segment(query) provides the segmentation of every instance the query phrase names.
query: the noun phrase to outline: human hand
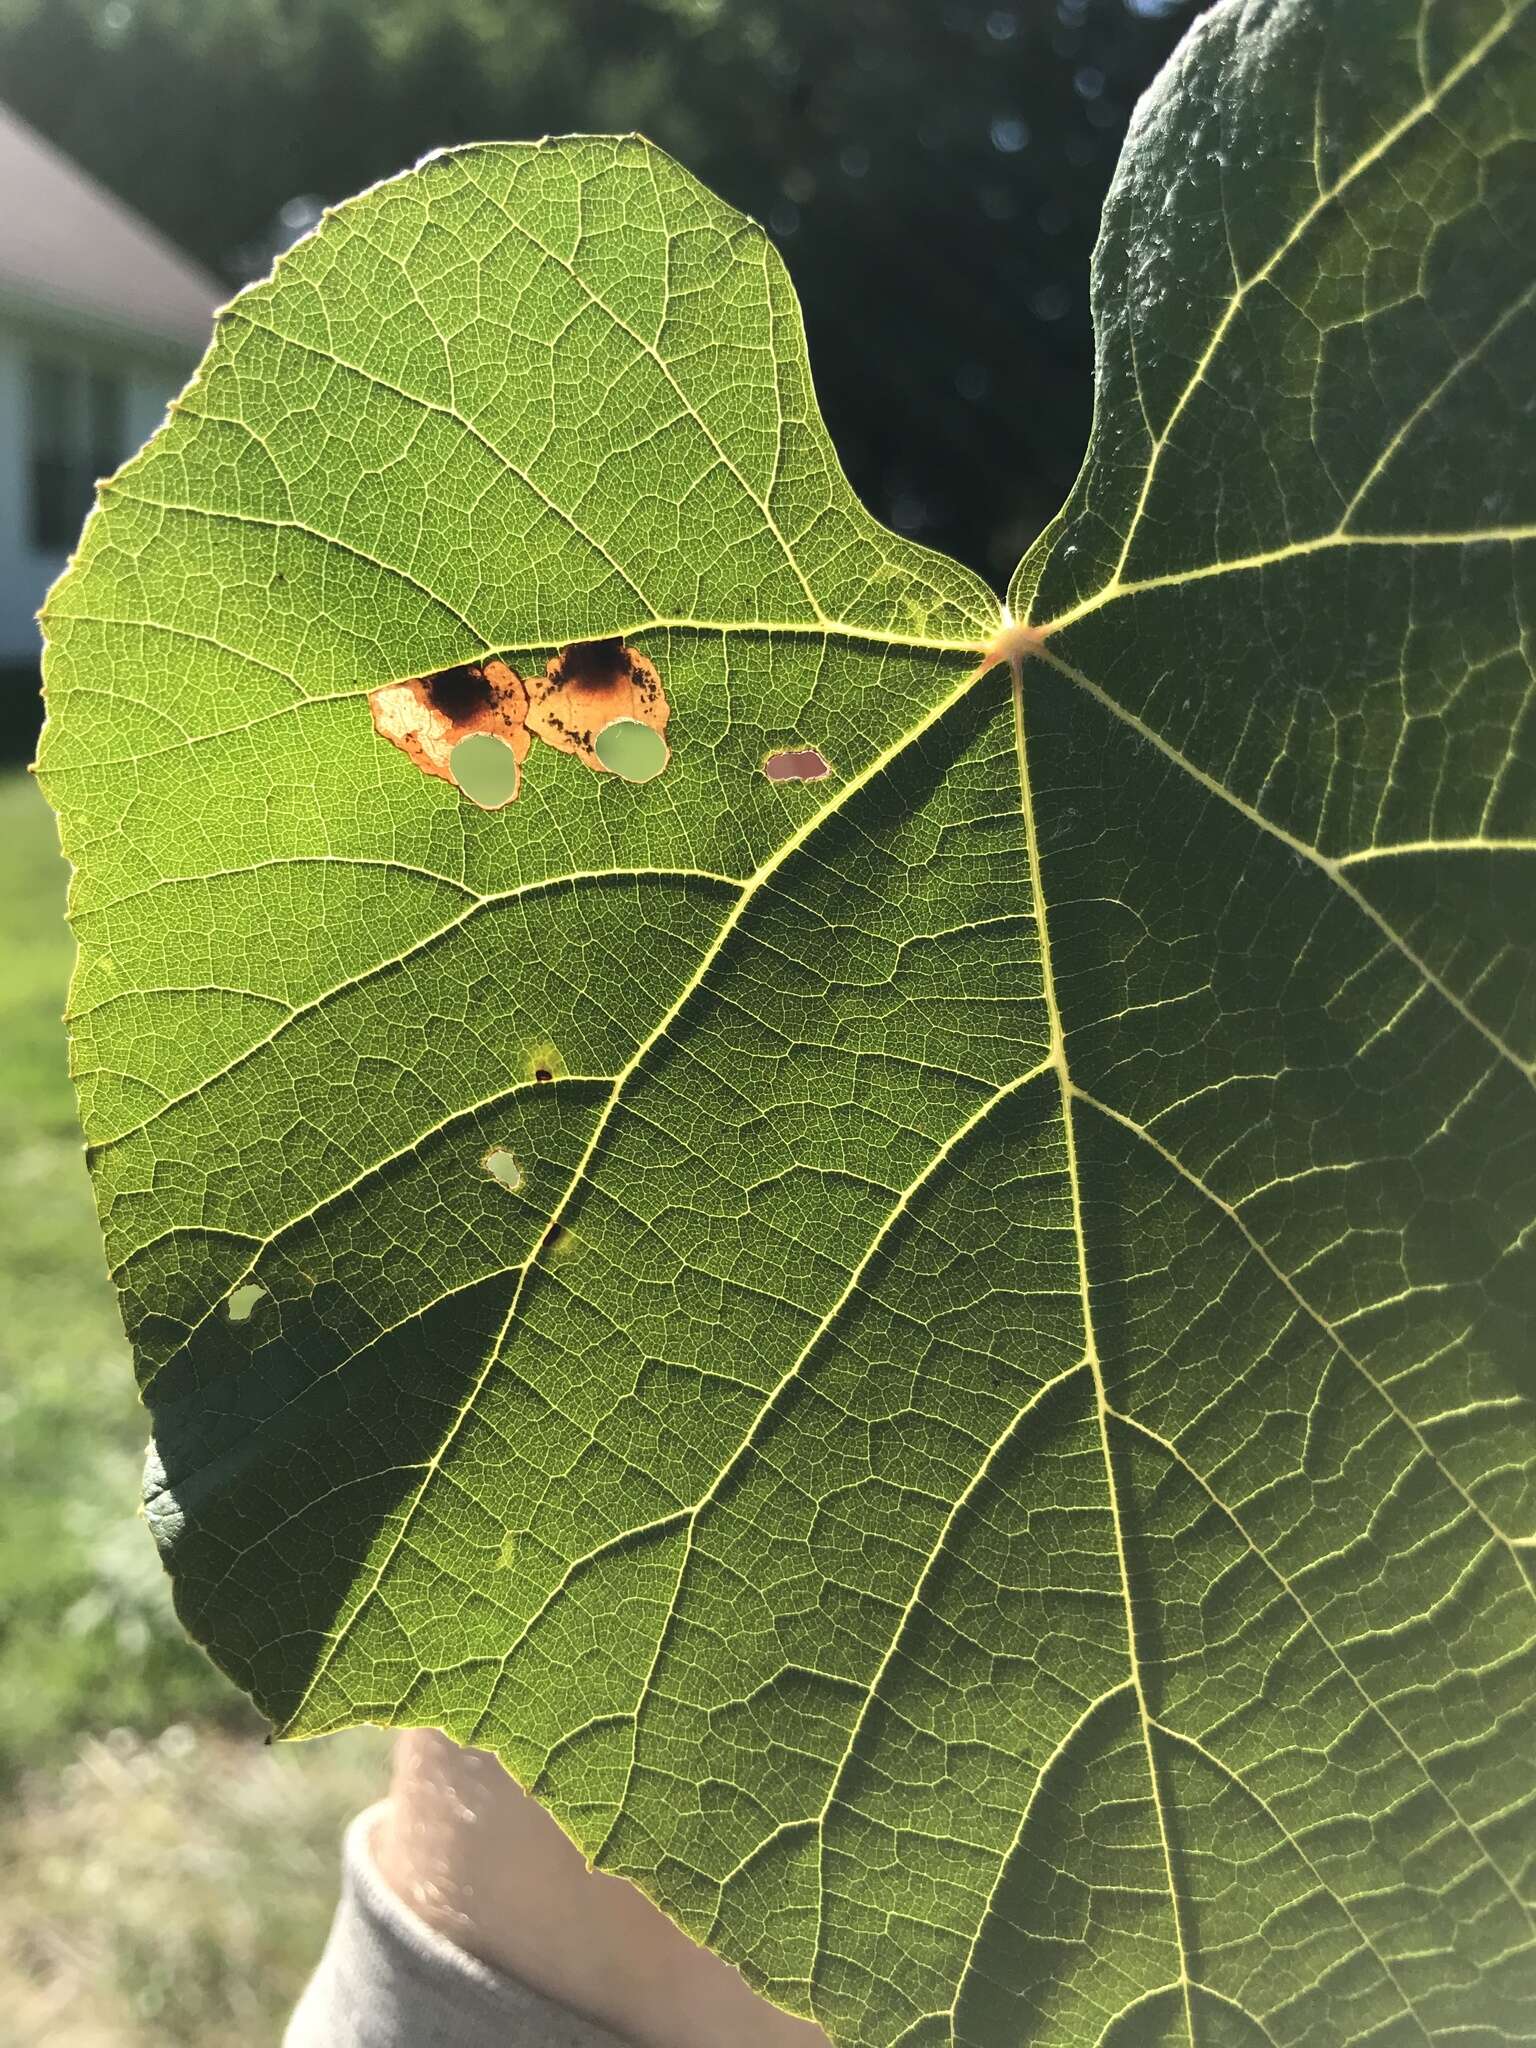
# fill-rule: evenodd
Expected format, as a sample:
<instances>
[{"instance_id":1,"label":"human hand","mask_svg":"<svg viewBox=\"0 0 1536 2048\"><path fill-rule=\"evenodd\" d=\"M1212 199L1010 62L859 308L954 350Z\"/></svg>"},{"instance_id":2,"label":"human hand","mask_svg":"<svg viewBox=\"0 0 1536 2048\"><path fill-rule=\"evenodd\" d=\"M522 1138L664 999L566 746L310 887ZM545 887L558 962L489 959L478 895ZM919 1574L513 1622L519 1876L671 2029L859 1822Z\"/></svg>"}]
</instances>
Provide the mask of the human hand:
<instances>
[{"instance_id":1,"label":"human hand","mask_svg":"<svg viewBox=\"0 0 1536 2048\"><path fill-rule=\"evenodd\" d=\"M372 1841L374 1862L387 1884L436 1932L505 1974L647 2048L826 2048L820 2028L784 2014L751 1991L736 1970L693 1943L630 1883L589 1869L581 1853L548 1815L484 1752L461 1748L434 1730L404 1733L395 1745L390 1803Z\"/></svg>"}]
</instances>

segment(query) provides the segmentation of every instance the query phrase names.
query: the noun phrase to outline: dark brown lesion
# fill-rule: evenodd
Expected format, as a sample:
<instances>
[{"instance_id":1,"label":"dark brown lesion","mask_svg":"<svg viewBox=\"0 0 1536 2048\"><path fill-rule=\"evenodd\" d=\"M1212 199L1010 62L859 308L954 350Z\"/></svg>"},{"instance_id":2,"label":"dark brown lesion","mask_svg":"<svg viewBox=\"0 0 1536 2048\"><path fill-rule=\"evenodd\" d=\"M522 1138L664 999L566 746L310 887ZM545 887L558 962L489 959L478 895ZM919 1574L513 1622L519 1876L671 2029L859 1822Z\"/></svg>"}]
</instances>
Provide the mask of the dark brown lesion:
<instances>
[{"instance_id":1,"label":"dark brown lesion","mask_svg":"<svg viewBox=\"0 0 1536 2048\"><path fill-rule=\"evenodd\" d=\"M548 665L548 683L553 686L578 685L598 691L619 687L633 678L636 651L629 648L620 636L610 638L572 643L561 649Z\"/></svg>"},{"instance_id":2,"label":"dark brown lesion","mask_svg":"<svg viewBox=\"0 0 1536 2048\"><path fill-rule=\"evenodd\" d=\"M520 768L532 746L528 730L528 690L521 676L501 657L491 656L480 662L463 664L375 690L369 700L375 729L429 775L453 783L450 761L454 746L473 733L486 733L508 743Z\"/></svg>"},{"instance_id":3,"label":"dark brown lesion","mask_svg":"<svg viewBox=\"0 0 1536 2048\"><path fill-rule=\"evenodd\" d=\"M433 707L454 722L467 725L480 714L493 709L497 701L497 688L487 676L485 664L463 664L420 679L426 695ZM506 667L506 663L494 662L492 668L499 670Z\"/></svg>"},{"instance_id":4,"label":"dark brown lesion","mask_svg":"<svg viewBox=\"0 0 1536 2048\"><path fill-rule=\"evenodd\" d=\"M647 656L618 637L568 644L550 658L544 678L530 680L529 731L556 749L575 755L593 770L605 771L595 751L596 736L615 719L634 719L663 736L671 713L657 670Z\"/></svg>"}]
</instances>

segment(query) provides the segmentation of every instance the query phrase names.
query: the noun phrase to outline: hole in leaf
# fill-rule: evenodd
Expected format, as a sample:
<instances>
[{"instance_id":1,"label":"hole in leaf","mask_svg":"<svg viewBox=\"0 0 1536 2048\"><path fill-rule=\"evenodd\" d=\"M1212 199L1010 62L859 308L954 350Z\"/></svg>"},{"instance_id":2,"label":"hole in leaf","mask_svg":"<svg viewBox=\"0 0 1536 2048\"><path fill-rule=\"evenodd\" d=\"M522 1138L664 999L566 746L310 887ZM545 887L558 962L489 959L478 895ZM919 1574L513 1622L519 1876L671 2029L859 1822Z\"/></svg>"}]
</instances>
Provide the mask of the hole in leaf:
<instances>
[{"instance_id":1,"label":"hole in leaf","mask_svg":"<svg viewBox=\"0 0 1536 2048\"><path fill-rule=\"evenodd\" d=\"M768 755L763 762L763 772L770 781L781 782L820 780L833 773L831 765L816 748L778 750Z\"/></svg>"},{"instance_id":2,"label":"hole in leaf","mask_svg":"<svg viewBox=\"0 0 1536 2048\"><path fill-rule=\"evenodd\" d=\"M557 750L574 754L590 768L616 773L633 780L648 780L667 764L668 753L664 738L670 712L656 667L644 654L617 638L568 644L549 661L545 678L530 683L529 731ZM598 743L616 724L637 725L653 736L650 741L614 741L619 757L639 763L644 771L637 774L605 757L610 749Z\"/></svg>"},{"instance_id":3,"label":"hole in leaf","mask_svg":"<svg viewBox=\"0 0 1536 2048\"><path fill-rule=\"evenodd\" d=\"M496 809L513 800L518 793L519 763L511 744L492 733L474 732L457 741L452 748L449 763L452 779L470 800L484 809Z\"/></svg>"},{"instance_id":4,"label":"hole in leaf","mask_svg":"<svg viewBox=\"0 0 1536 2048\"><path fill-rule=\"evenodd\" d=\"M255 1308L268 1294L269 1290L256 1282L247 1282L237 1287L229 1296L226 1303L227 1319L232 1323L243 1323L249 1320Z\"/></svg>"},{"instance_id":5,"label":"hole in leaf","mask_svg":"<svg viewBox=\"0 0 1536 2048\"><path fill-rule=\"evenodd\" d=\"M552 1081L554 1077L552 1071L545 1067L536 1067L534 1073L535 1082L544 1083Z\"/></svg>"},{"instance_id":6,"label":"hole in leaf","mask_svg":"<svg viewBox=\"0 0 1536 2048\"><path fill-rule=\"evenodd\" d=\"M514 1154L504 1148L495 1148L486 1154L482 1162L487 1173L510 1191L515 1192L523 1187L525 1178L520 1164Z\"/></svg>"},{"instance_id":7,"label":"hole in leaf","mask_svg":"<svg viewBox=\"0 0 1536 2048\"><path fill-rule=\"evenodd\" d=\"M666 764L669 750L660 733L636 719L622 717L612 721L597 733L593 748L601 765L622 778L634 782L645 782L659 774Z\"/></svg>"}]
</instances>

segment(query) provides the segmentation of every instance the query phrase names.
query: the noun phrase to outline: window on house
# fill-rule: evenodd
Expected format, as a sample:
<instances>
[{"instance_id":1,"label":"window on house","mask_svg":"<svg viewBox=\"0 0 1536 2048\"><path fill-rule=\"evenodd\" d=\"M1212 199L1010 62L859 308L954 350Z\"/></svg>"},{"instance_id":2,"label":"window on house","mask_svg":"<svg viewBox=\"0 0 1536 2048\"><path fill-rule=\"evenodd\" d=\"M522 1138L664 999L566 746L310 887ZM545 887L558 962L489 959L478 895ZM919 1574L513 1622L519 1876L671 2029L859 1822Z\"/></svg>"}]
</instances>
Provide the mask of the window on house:
<instances>
[{"instance_id":1,"label":"window on house","mask_svg":"<svg viewBox=\"0 0 1536 2048\"><path fill-rule=\"evenodd\" d=\"M29 382L29 537L34 550L57 553L73 546L91 504L95 480L116 468L124 452L125 391L122 377L38 354L31 360Z\"/></svg>"}]
</instances>

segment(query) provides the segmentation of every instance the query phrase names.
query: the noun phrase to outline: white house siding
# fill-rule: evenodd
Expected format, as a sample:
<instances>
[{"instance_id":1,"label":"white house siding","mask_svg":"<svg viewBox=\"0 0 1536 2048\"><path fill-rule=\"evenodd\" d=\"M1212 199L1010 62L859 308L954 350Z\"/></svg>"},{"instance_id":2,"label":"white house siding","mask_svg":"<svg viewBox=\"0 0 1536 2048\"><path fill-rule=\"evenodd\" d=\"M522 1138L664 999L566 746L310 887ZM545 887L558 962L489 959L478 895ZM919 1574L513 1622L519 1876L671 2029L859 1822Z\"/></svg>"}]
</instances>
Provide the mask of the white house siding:
<instances>
[{"instance_id":1,"label":"white house siding","mask_svg":"<svg viewBox=\"0 0 1536 2048\"><path fill-rule=\"evenodd\" d=\"M138 449L163 420L167 403L184 384L196 360L194 351L169 351L128 338L104 336L95 322L81 327L58 318L45 322L28 321L0 308L0 665L27 664L37 656L40 644L35 615L48 587L64 568L69 547L41 551L33 542L30 464L31 364L37 357L83 371L100 370L120 378L123 388L121 444L109 452L117 464Z\"/></svg>"}]
</instances>

